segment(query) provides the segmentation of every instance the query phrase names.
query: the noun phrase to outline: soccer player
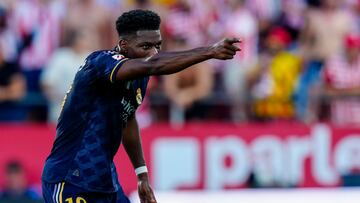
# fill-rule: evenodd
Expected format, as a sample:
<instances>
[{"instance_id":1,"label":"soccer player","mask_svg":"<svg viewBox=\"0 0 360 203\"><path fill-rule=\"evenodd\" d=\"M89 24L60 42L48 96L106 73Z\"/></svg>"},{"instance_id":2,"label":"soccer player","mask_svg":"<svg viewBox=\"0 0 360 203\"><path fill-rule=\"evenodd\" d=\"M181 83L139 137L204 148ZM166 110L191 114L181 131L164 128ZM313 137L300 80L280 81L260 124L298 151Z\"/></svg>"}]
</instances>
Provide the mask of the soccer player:
<instances>
[{"instance_id":1,"label":"soccer player","mask_svg":"<svg viewBox=\"0 0 360 203\"><path fill-rule=\"evenodd\" d=\"M149 76L170 74L178 72L190 66L212 58L225 60L232 59L239 49L234 43L238 43L239 39L225 39L213 45L180 52L159 52L162 42L159 28L160 24L160 18L155 12L144 10L132 10L121 15L116 22L116 28L120 38L119 42L114 50L97 51L89 55L75 76L72 86L66 95L63 104L63 108L58 121L56 137L52 150L46 161L42 175L43 187L43 193L46 203L125 203L129 202L119 183L113 160L121 141L134 167L138 180L138 192L142 203L156 203L154 195L149 183L147 171L140 140L138 125L135 116L136 109L141 104L144 97Z\"/></svg>"}]
</instances>

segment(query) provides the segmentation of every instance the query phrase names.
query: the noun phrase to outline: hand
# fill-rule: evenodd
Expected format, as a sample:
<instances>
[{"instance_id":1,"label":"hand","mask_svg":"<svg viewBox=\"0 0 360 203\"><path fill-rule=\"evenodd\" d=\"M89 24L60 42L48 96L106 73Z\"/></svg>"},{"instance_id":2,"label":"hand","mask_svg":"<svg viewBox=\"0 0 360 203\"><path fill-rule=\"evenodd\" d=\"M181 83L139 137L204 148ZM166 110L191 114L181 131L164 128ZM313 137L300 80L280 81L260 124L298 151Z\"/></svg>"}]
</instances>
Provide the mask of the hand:
<instances>
[{"instance_id":1,"label":"hand","mask_svg":"<svg viewBox=\"0 0 360 203\"><path fill-rule=\"evenodd\" d=\"M212 53L212 58L224 60L231 59L233 58L237 51L240 51L240 48L232 44L236 43L240 43L241 41L237 38L227 38L213 45L210 49L210 50Z\"/></svg>"},{"instance_id":2,"label":"hand","mask_svg":"<svg viewBox=\"0 0 360 203\"><path fill-rule=\"evenodd\" d=\"M153 193L152 188L151 188L147 177L145 178L139 178L138 183L138 193L140 198L140 202L143 203L157 203L157 202Z\"/></svg>"}]
</instances>

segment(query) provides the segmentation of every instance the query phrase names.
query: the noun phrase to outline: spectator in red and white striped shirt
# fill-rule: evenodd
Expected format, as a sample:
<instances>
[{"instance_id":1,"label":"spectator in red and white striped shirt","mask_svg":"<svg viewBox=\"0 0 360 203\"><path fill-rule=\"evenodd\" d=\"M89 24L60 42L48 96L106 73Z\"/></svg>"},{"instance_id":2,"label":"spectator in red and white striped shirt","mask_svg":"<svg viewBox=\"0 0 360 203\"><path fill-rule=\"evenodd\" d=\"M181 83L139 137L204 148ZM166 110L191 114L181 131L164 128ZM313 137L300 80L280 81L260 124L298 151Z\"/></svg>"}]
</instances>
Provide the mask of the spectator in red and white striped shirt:
<instances>
[{"instance_id":1,"label":"spectator in red and white striped shirt","mask_svg":"<svg viewBox=\"0 0 360 203\"><path fill-rule=\"evenodd\" d=\"M166 34L170 36L181 36L187 41L190 46L196 46L202 44L204 40L204 35L201 29L200 24L200 20L197 16L197 14L189 0L179 0L175 6L171 8L169 14L166 18L164 24Z\"/></svg>"},{"instance_id":2,"label":"spectator in red and white striped shirt","mask_svg":"<svg viewBox=\"0 0 360 203\"><path fill-rule=\"evenodd\" d=\"M32 36L31 43L23 51L20 57L20 62L23 69L28 70L35 70L43 68L44 65L53 52L60 44L60 27L62 15L63 15L60 1L29 0L28 1L20 0L18 3L14 12L14 16L13 22L18 35L22 38L27 38L28 36Z\"/></svg>"},{"instance_id":3,"label":"spectator in red and white striped shirt","mask_svg":"<svg viewBox=\"0 0 360 203\"><path fill-rule=\"evenodd\" d=\"M9 9L0 6L0 52L2 52L3 57L6 62L15 62L17 59L18 55L17 51L18 41L14 32L12 28L11 30L9 19Z\"/></svg>"},{"instance_id":4,"label":"spectator in red and white striped shirt","mask_svg":"<svg viewBox=\"0 0 360 203\"><path fill-rule=\"evenodd\" d=\"M20 65L26 77L29 91L40 92L39 83L39 78L41 71L54 51L60 45L61 21L64 13L64 1L57 0L53 1L45 0L19 0L16 5L13 15L12 22L18 36L23 42L23 46L20 55Z\"/></svg>"},{"instance_id":5,"label":"spectator in red and white striped shirt","mask_svg":"<svg viewBox=\"0 0 360 203\"><path fill-rule=\"evenodd\" d=\"M346 37L346 49L345 54L335 56L326 61L324 73L326 86L324 94L331 98L331 120L335 123L341 125L360 125L360 35L350 35Z\"/></svg>"}]
</instances>

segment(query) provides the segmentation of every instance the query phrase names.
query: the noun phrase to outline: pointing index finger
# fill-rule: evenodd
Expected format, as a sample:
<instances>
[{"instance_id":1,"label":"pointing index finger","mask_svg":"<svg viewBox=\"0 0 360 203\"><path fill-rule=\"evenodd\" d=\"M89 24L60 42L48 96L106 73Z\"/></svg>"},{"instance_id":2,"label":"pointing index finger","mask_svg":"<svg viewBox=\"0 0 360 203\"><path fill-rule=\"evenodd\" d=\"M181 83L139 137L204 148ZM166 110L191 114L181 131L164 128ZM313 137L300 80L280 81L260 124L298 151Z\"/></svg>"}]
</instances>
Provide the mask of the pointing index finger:
<instances>
[{"instance_id":1,"label":"pointing index finger","mask_svg":"<svg viewBox=\"0 0 360 203\"><path fill-rule=\"evenodd\" d=\"M230 44L237 43L241 42L239 38L227 38L224 40Z\"/></svg>"}]
</instances>

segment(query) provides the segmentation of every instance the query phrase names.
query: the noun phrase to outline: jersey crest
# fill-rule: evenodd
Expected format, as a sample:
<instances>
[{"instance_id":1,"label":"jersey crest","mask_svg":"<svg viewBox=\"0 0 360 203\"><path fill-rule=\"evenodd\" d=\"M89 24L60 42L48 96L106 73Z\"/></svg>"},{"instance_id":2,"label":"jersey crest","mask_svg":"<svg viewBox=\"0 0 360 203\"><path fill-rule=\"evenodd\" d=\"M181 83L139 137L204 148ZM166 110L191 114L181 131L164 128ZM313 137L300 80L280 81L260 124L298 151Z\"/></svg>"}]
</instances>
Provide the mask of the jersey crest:
<instances>
[{"instance_id":1,"label":"jersey crest","mask_svg":"<svg viewBox=\"0 0 360 203\"><path fill-rule=\"evenodd\" d=\"M140 88L137 89L136 100L139 106L142 102L142 93Z\"/></svg>"}]
</instances>

